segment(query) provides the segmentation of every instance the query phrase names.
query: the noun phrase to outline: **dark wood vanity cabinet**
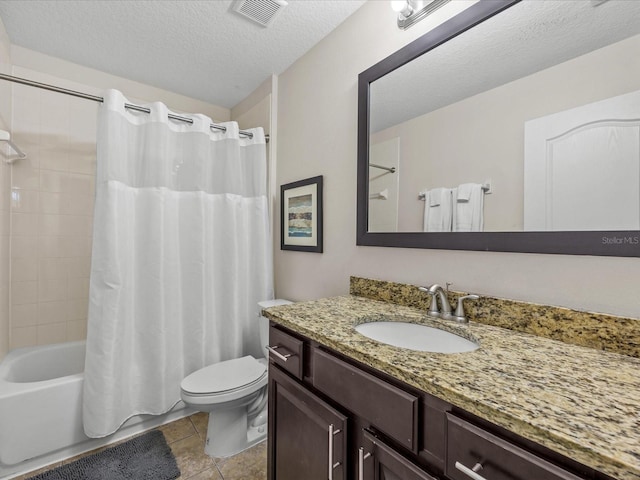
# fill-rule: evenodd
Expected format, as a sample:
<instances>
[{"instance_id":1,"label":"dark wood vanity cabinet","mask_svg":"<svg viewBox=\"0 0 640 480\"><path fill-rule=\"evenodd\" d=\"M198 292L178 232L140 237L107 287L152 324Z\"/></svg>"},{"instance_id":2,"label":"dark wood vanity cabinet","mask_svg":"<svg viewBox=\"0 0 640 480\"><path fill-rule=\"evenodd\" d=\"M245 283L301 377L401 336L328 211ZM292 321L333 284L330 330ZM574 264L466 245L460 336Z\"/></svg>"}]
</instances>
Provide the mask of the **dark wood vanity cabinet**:
<instances>
[{"instance_id":1,"label":"dark wood vanity cabinet","mask_svg":"<svg viewBox=\"0 0 640 480\"><path fill-rule=\"evenodd\" d=\"M269 374L269 411L268 480L590 480L601 480L607 477L457 408L442 400L420 391L383 373L344 357L325 347L278 326L272 325L270 339L277 352L286 353L286 361L271 352Z\"/></svg>"},{"instance_id":2,"label":"dark wood vanity cabinet","mask_svg":"<svg viewBox=\"0 0 640 480\"><path fill-rule=\"evenodd\" d=\"M281 480L301 480L302 478L310 480L347 480L345 465L348 429L347 417L343 415L276 367L269 370L269 424L270 440L269 444L270 478Z\"/></svg>"}]
</instances>

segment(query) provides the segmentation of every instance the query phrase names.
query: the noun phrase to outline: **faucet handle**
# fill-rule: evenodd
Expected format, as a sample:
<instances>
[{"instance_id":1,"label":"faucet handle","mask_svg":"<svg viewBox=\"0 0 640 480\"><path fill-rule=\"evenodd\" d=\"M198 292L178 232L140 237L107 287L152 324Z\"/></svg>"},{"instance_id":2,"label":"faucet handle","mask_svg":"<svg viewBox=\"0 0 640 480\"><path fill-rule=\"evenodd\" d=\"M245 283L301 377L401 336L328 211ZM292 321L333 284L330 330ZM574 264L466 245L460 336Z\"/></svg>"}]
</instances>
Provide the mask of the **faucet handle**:
<instances>
[{"instance_id":1,"label":"faucet handle","mask_svg":"<svg viewBox=\"0 0 640 480\"><path fill-rule=\"evenodd\" d=\"M433 291L434 286L436 287L439 285L435 285L428 288L422 286L418 287L419 290L424 292L428 294L431 298L429 309L426 315L433 317L440 317L440 315L434 289Z\"/></svg>"},{"instance_id":2,"label":"faucet handle","mask_svg":"<svg viewBox=\"0 0 640 480\"><path fill-rule=\"evenodd\" d=\"M457 321L466 323L468 321L465 314L464 307L464 300L469 299L478 300L480 297L477 295L470 294L470 295L463 296L458 299L458 303L455 312L455 317Z\"/></svg>"}]
</instances>

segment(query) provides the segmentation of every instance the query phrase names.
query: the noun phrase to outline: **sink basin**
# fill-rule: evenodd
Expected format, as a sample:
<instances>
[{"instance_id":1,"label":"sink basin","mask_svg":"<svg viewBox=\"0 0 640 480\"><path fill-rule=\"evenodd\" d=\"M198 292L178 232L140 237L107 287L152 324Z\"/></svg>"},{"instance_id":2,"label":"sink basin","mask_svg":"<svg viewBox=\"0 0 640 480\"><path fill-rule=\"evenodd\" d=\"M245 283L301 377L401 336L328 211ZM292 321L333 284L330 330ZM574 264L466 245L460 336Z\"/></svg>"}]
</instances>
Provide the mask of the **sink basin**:
<instances>
[{"instance_id":1,"label":"sink basin","mask_svg":"<svg viewBox=\"0 0 640 480\"><path fill-rule=\"evenodd\" d=\"M453 333L436 328L414 323L390 321L380 321L360 324L355 327L356 331L367 337L385 344L418 351L438 353L460 353L473 351L479 348L478 344Z\"/></svg>"}]
</instances>

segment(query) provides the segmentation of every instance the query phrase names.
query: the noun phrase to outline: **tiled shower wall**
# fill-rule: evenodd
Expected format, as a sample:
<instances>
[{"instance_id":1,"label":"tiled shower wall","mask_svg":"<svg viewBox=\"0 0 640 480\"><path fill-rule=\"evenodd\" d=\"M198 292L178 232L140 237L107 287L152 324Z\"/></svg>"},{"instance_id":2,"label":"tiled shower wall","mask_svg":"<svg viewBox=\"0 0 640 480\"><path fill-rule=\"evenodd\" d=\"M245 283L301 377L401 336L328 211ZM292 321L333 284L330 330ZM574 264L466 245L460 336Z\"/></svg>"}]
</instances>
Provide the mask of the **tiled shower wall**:
<instances>
[{"instance_id":1,"label":"tiled shower wall","mask_svg":"<svg viewBox=\"0 0 640 480\"><path fill-rule=\"evenodd\" d=\"M84 339L86 333L95 175L96 128L97 104L86 100L16 84L13 88L13 139L29 157L14 164L11 177L11 349L29 345L46 344ZM14 75L34 78L34 72L14 67ZM59 78L50 83L61 84ZM69 88L79 87L62 85Z\"/></svg>"}]
</instances>

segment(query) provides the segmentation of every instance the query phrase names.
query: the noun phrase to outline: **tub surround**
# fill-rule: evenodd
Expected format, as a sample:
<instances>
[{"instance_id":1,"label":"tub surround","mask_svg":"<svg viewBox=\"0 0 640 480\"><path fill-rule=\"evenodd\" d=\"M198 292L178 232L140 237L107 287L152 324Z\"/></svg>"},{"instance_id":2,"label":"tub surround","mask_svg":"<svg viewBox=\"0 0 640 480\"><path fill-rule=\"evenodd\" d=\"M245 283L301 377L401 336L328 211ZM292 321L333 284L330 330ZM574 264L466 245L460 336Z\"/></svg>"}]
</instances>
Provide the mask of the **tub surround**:
<instances>
[{"instance_id":1,"label":"tub surround","mask_svg":"<svg viewBox=\"0 0 640 480\"><path fill-rule=\"evenodd\" d=\"M366 283L362 280L352 278L352 291L371 296L375 294L384 301L353 295L323 299L270 308L264 312L272 321L398 379L590 467L621 480L640 479L640 415L640 383L637 373L640 369L640 358L564 343L543 337L473 321L463 326L447 321L425 319L426 306L420 292L413 294L414 287L391 284L384 290L380 282ZM353 327L360 322L379 320L388 316L462 332L466 337L479 341L481 348L473 352L458 354L442 354L412 351L378 343L357 333ZM490 308L498 308L495 303L487 310L468 310L472 320L482 311L482 316L492 315ZM394 304L391 300L408 303L413 306Z\"/></svg>"},{"instance_id":2,"label":"tub surround","mask_svg":"<svg viewBox=\"0 0 640 480\"><path fill-rule=\"evenodd\" d=\"M476 292L469 292L481 295L479 300L465 302L465 311L468 318L475 322L486 324L544 337L575 345L613 352L640 358L640 319L629 318L597 313L585 312L565 308L497 298L480 294ZM350 277L350 294L425 310L429 307L429 296L418 290L418 286L356 277ZM454 308L457 303L457 298L469 293L449 291L449 301Z\"/></svg>"}]
</instances>

